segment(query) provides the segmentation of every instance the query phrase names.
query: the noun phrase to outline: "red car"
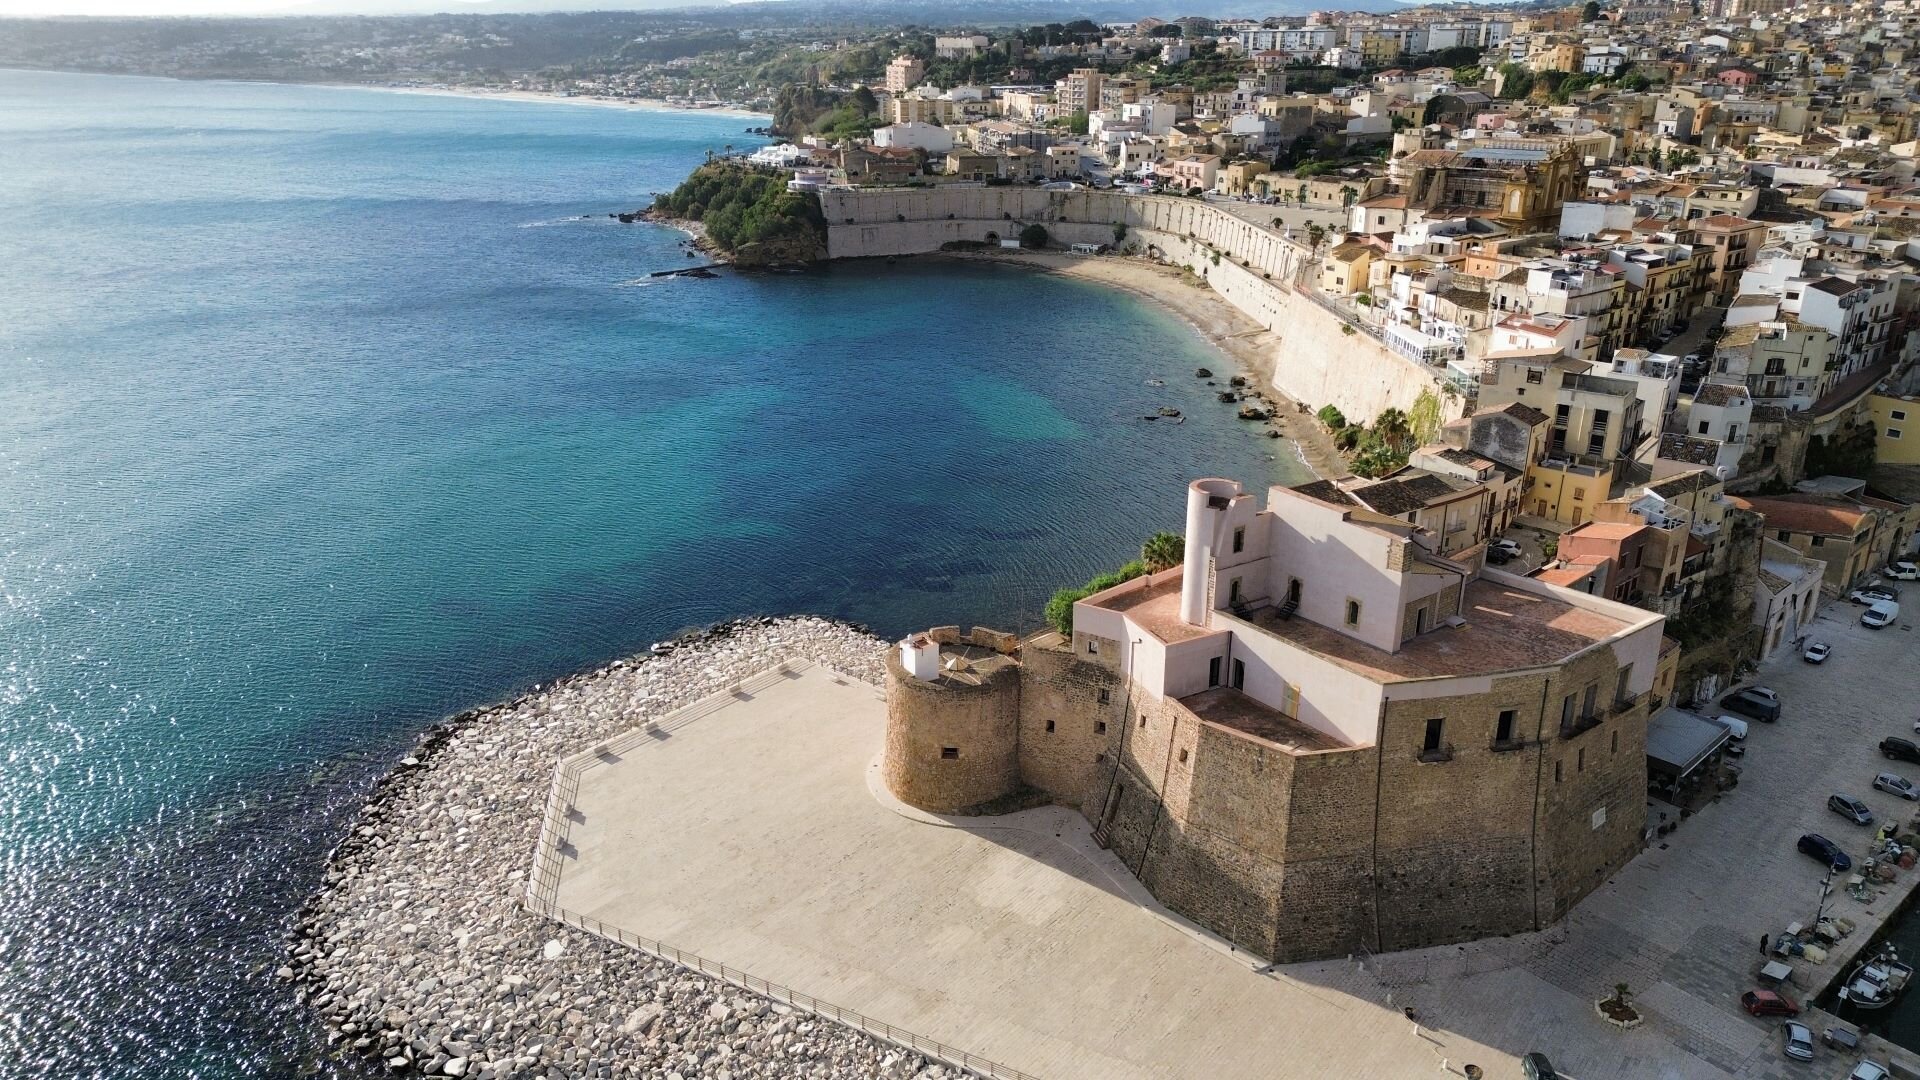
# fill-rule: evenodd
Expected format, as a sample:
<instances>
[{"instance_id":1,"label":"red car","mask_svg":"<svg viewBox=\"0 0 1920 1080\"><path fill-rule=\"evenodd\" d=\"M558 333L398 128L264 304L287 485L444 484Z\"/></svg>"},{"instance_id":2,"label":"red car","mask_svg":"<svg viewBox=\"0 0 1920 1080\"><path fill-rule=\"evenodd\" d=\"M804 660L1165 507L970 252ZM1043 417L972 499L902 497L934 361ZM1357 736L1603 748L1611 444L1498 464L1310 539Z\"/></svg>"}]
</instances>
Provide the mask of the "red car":
<instances>
[{"instance_id":1,"label":"red car","mask_svg":"<svg viewBox=\"0 0 1920 1080\"><path fill-rule=\"evenodd\" d=\"M1800 1006L1791 999L1779 993L1766 990L1752 990L1742 994L1740 1000L1742 1007L1751 1015L1758 1017L1797 1017L1801 1011Z\"/></svg>"}]
</instances>

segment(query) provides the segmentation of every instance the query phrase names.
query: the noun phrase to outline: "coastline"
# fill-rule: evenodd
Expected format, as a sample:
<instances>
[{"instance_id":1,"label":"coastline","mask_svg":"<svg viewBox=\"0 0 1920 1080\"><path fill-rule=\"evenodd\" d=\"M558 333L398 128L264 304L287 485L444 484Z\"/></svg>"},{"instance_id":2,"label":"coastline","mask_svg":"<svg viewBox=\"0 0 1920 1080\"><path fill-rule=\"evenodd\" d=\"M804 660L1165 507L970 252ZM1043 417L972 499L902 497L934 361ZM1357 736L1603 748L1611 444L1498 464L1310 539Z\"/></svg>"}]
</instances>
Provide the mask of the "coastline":
<instances>
[{"instance_id":1,"label":"coastline","mask_svg":"<svg viewBox=\"0 0 1920 1080\"><path fill-rule=\"evenodd\" d=\"M282 85L294 85L371 90L388 93L473 99L574 105L635 111L662 111L730 117L746 120L772 120L771 115L739 109L690 107L660 99L638 98L617 98L598 95L568 95L546 91L499 89L479 87L423 86L401 86L355 83L305 83L264 80L278 82Z\"/></svg>"},{"instance_id":2,"label":"coastline","mask_svg":"<svg viewBox=\"0 0 1920 1080\"><path fill-rule=\"evenodd\" d=\"M528 872L557 760L739 683L785 660L807 659L876 685L883 678L886 643L860 626L813 616L737 619L682 638L665 655L642 653L542 685L515 699L469 710L430 727L370 794L348 834L329 856L324 883L301 910L279 975L333 1034L334 1054L361 1057L392 1072L498 1080L521 1076L654 1078L673 1074L775 1079L802 1074L827 1080L958 1080L960 1073L900 1047L535 913L526 906Z\"/></svg>"},{"instance_id":3,"label":"coastline","mask_svg":"<svg viewBox=\"0 0 1920 1080\"><path fill-rule=\"evenodd\" d=\"M1268 404L1271 418L1267 423L1291 443L1295 455L1317 479L1349 476L1351 471L1314 415L1273 388L1275 337L1209 288L1199 284L1186 271L1141 259L1121 256L1079 256L1056 251L992 249L988 250L938 253L936 257L1012 264L1043 273L1055 273L1124 291L1180 318L1234 363L1253 385L1246 394Z\"/></svg>"}]
</instances>

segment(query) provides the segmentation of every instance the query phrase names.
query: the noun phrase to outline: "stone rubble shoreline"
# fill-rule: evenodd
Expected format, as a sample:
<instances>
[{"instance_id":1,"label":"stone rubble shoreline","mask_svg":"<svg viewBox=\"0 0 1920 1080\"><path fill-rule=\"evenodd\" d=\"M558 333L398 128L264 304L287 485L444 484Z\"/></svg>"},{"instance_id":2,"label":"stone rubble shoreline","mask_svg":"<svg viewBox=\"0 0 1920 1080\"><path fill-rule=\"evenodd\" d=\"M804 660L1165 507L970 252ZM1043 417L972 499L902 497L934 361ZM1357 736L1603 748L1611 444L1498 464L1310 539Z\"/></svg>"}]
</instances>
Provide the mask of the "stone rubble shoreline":
<instances>
[{"instance_id":1,"label":"stone rubble shoreline","mask_svg":"<svg viewBox=\"0 0 1920 1080\"><path fill-rule=\"evenodd\" d=\"M896 1046L538 915L521 906L556 760L715 692L786 659L810 659L875 684L882 682L885 644L859 626L798 616L734 621L687 638L663 655L641 655L540 687L517 700L471 711L432 728L375 792L348 836L333 852L323 885L302 910L280 975L320 1015L338 1052L362 1054L395 1072L492 1080L644 1077L668 1080L745 1080L751 1078L934 1080L964 1075Z\"/></svg>"}]
</instances>

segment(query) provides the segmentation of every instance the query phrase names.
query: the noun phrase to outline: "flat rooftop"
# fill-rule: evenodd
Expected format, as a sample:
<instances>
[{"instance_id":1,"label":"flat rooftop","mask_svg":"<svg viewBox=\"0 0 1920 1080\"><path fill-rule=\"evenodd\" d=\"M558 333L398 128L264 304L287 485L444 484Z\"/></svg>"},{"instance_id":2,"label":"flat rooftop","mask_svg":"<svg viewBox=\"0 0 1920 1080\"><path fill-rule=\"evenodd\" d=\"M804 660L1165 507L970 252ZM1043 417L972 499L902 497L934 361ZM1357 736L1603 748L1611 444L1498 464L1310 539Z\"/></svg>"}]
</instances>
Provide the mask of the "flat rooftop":
<instances>
[{"instance_id":1,"label":"flat rooftop","mask_svg":"<svg viewBox=\"0 0 1920 1080\"><path fill-rule=\"evenodd\" d=\"M1185 622L1180 614L1181 577L1176 575L1165 581L1129 591L1098 601L1096 606L1124 614L1143 629L1169 644L1204 636L1212 631Z\"/></svg>"},{"instance_id":2,"label":"flat rooftop","mask_svg":"<svg viewBox=\"0 0 1920 1080\"><path fill-rule=\"evenodd\" d=\"M1225 687L1217 687L1176 700L1199 719L1279 746L1297 753L1350 748L1350 744L1290 718L1237 690Z\"/></svg>"},{"instance_id":3,"label":"flat rooftop","mask_svg":"<svg viewBox=\"0 0 1920 1080\"><path fill-rule=\"evenodd\" d=\"M1381 682L1495 673L1556 663L1630 628L1629 622L1552 597L1481 578L1466 585L1462 627L1440 626L1404 644L1399 653L1388 653L1346 635L1297 617L1282 620L1270 606L1253 612L1248 620L1282 639L1312 651L1344 667Z\"/></svg>"}]
</instances>

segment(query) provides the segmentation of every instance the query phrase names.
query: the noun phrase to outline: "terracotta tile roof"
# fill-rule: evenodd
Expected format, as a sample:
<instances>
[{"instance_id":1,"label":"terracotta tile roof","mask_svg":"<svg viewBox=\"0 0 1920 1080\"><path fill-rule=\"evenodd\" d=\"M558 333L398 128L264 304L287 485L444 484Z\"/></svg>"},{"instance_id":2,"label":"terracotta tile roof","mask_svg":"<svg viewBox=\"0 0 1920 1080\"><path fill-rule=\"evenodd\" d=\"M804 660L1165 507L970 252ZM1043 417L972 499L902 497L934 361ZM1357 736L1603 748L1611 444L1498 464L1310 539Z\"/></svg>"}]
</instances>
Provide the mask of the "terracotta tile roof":
<instances>
[{"instance_id":1,"label":"terracotta tile roof","mask_svg":"<svg viewBox=\"0 0 1920 1080\"><path fill-rule=\"evenodd\" d=\"M1722 214L1711 216L1696 220L1692 224L1697 228L1732 229L1740 229L1750 227L1764 227L1762 223L1752 221L1743 217Z\"/></svg>"},{"instance_id":2,"label":"terracotta tile roof","mask_svg":"<svg viewBox=\"0 0 1920 1080\"><path fill-rule=\"evenodd\" d=\"M1804 534L1852 538L1869 516L1868 512L1837 501L1806 497L1783 496L1777 497L1737 497L1730 497L1734 505L1757 512L1765 518L1766 528Z\"/></svg>"},{"instance_id":3,"label":"terracotta tile roof","mask_svg":"<svg viewBox=\"0 0 1920 1080\"><path fill-rule=\"evenodd\" d=\"M1721 407L1740 404L1749 400L1746 387L1714 382L1706 382L1699 385L1693 399L1695 404Z\"/></svg>"},{"instance_id":4,"label":"terracotta tile roof","mask_svg":"<svg viewBox=\"0 0 1920 1080\"><path fill-rule=\"evenodd\" d=\"M1519 402L1511 402L1496 408L1482 411L1492 413L1499 413L1509 415L1532 427L1546 422L1549 418L1547 414L1540 410Z\"/></svg>"},{"instance_id":5,"label":"terracotta tile roof","mask_svg":"<svg viewBox=\"0 0 1920 1080\"><path fill-rule=\"evenodd\" d=\"M1648 484L1645 490L1667 498L1700 490L1722 482L1710 472L1705 470L1692 470Z\"/></svg>"},{"instance_id":6,"label":"terracotta tile roof","mask_svg":"<svg viewBox=\"0 0 1920 1080\"><path fill-rule=\"evenodd\" d=\"M1713 465L1718 459L1720 443L1714 440L1674 433L1665 433L1660 438L1658 456L1663 459L1681 461L1697 465Z\"/></svg>"},{"instance_id":7,"label":"terracotta tile roof","mask_svg":"<svg viewBox=\"0 0 1920 1080\"><path fill-rule=\"evenodd\" d=\"M1294 486L1291 490L1321 502L1344 507L1354 507L1360 505L1343 490L1330 480L1318 480L1308 483Z\"/></svg>"}]
</instances>

